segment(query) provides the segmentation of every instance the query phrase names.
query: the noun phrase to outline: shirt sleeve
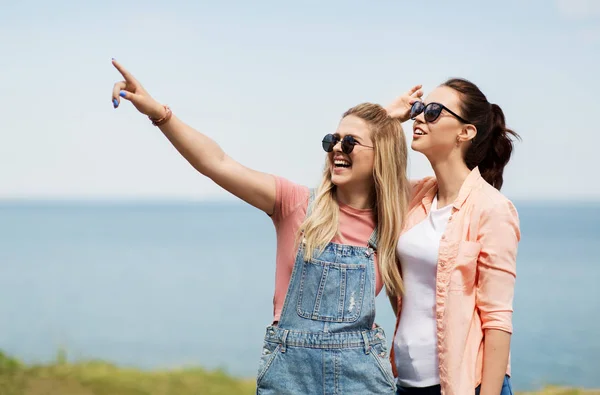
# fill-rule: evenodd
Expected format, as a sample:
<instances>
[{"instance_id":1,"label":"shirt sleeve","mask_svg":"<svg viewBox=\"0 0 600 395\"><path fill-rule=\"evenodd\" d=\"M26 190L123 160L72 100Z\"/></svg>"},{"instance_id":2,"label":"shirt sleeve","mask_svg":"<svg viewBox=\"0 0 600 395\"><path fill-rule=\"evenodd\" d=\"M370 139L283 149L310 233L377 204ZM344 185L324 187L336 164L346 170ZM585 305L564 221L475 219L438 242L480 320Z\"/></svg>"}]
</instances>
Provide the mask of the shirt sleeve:
<instances>
[{"instance_id":1,"label":"shirt sleeve","mask_svg":"<svg viewBox=\"0 0 600 395\"><path fill-rule=\"evenodd\" d=\"M286 219L289 214L297 209L300 204L307 203L309 195L309 189L306 187L292 182L282 177L275 176L276 184L276 198L274 212L271 217L276 226L282 221Z\"/></svg>"},{"instance_id":2,"label":"shirt sleeve","mask_svg":"<svg viewBox=\"0 0 600 395\"><path fill-rule=\"evenodd\" d=\"M479 231L479 241L482 245L478 263L478 280L476 292L476 305L480 314L483 329L498 329L512 334L512 318L514 291L516 276L516 263L517 249L520 238L520 231L518 214L513 204L509 201L505 201L482 213Z\"/></svg>"}]
</instances>

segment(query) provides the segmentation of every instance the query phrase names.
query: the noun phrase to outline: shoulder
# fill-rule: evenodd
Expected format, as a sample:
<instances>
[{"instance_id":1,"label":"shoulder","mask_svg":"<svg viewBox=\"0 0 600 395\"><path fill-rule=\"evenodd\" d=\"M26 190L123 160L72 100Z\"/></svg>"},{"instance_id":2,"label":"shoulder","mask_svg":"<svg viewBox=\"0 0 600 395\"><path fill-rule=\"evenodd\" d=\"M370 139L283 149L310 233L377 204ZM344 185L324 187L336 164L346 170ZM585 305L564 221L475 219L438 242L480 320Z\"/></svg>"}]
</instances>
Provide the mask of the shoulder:
<instances>
[{"instance_id":1,"label":"shoulder","mask_svg":"<svg viewBox=\"0 0 600 395\"><path fill-rule=\"evenodd\" d=\"M423 189L429 189L431 186L436 185L437 182L435 177L433 176L429 176L421 179L416 179L410 180L410 184L412 192L414 193L419 191Z\"/></svg>"},{"instance_id":2,"label":"shoulder","mask_svg":"<svg viewBox=\"0 0 600 395\"><path fill-rule=\"evenodd\" d=\"M276 198L275 211L273 217L275 220L280 221L284 219L297 210L303 208L306 210L310 193L309 188L303 185L295 183L283 177L275 176L276 182Z\"/></svg>"},{"instance_id":3,"label":"shoulder","mask_svg":"<svg viewBox=\"0 0 600 395\"><path fill-rule=\"evenodd\" d=\"M517 229L520 227L518 212L513 202L502 193L484 180L480 179L477 186L475 195L473 200L473 204L477 205L479 210L481 220L483 223L496 224L503 224L511 226Z\"/></svg>"},{"instance_id":4,"label":"shoulder","mask_svg":"<svg viewBox=\"0 0 600 395\"><path fill-rule=\"evenodd\" d=\"M433 188L437 188L437 182L436 177L430 176L424 178L410 181L410 206L412 206L416 203L420 202L425 195Z\"/></svg>"},{"instance_id":5,"label":"shoulder","mask_svg":"<svg viewBox=\"0 0 600 395\"><path fill-rule=\"evenodd\" d=\"M284 177L280 176L274 176L276 175L272 176L275 178L277 188L283 191L295 191L293 190L302 191L309 191L309 188L303 185L299 184L296 183Z\"/></svg>"},{"instance_id":6,"label":"shoulder","mask_svg":"<svg viewBox=\"0 0 600 395\"><path fill-rule=\"evenodd\" d=\"M433 176L422 178L418 180L410 180L411 195L414 196L421 193L426 193L433 187L437 185L437 180Z\"/></svg>"}]
</instances>

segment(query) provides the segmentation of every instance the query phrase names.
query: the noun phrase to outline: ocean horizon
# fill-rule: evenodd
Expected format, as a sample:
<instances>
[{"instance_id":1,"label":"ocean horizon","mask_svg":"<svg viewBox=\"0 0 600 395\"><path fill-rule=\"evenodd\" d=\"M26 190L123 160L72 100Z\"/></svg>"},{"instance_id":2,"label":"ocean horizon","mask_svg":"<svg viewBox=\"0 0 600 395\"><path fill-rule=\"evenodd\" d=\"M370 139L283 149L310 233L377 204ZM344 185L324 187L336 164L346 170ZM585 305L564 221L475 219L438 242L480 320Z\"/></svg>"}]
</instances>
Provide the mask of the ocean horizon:
<instances>
[{"instance_id":1,"label":"ocean horizon","mask_svg":"<svg viewBox=\"0 0 600 395\"><path fill-rule=\"evenodd\" d=\"M268 216L240 201L204 201L164 199L5 199L0 201L0 349L26 362L46 362L54 359L58 350L64 348L70 359L102 359L116 364L146 369L171 368L190 365L224 370L236 376L253 377L256 373L264 329L271 322L275 266L275 231ZM519 247L512 347L513 384L516 390L536 389L546 384L600 387L600 340L596 334L600 325L600 292L596 284L600 278L600 261L594 247L600 239L600 202L514 200L521 222L522 240ZM395 317L383 292L377 299L377 321L385 330L391 342Z\"/></svg>"}]
</instances>

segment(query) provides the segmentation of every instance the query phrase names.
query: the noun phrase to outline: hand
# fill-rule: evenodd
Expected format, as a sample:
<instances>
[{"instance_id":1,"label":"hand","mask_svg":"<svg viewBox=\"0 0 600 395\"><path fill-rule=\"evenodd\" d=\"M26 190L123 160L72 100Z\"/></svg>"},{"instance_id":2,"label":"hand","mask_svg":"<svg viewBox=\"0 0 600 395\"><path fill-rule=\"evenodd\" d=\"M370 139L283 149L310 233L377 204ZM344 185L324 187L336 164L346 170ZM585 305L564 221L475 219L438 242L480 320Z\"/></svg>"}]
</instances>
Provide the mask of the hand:
<instances>
[{"instance_id":1,"label":"hand","mask_svg":"<svg viewBox=\"0 0 600 395\"><path fill-rule=\"evenodd\" d=\"M121 97L131 102L138 111L143 114L148 116L153 119L159 119L165 116L166 112L165 107L151 97L138 81L121 65L113 58L112 63L116 69L120 72L125 81L121 81L114 84L112 95L112 102L115 109L119 106Z\"/></svg>"},{"instance_id":2,"label":"hand","mask_svg":"<svg viewBox=\"0 0 600 395\"><path fill-rule=\"evenodd\" d=\"M401 123L407 121L410 117L410 111L413 103L420 100L423 95L422 85L416 85L407 92L396 99L386 107L387 112L391 117L400 119Z\"/></svg>"}]
</instances>

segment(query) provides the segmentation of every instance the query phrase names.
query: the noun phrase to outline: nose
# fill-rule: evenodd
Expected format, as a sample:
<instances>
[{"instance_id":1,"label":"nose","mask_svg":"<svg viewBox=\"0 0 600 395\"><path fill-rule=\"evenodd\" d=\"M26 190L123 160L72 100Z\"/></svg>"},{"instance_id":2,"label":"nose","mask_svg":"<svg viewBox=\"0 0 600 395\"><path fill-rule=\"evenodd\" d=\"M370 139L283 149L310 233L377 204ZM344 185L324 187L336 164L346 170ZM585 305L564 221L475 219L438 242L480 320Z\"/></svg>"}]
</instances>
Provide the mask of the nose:
<instances>
[{"instance_id":1,"label":"nose","mask_svg":"<svg viewBox=\"0 0 600 395\"><path fill-rule=\"evenodd\" d=\"M336 142L333 147L333 152L342 152L342 141L340 140Z\"/></svg>"},{"instance_id":2,"label":"nose","mask_svg":"<svg viewBox=\"0 0 600 395\"><path fill-rule=\"evenodd\" d=\"M415 117L415 122L417 122L417 124L422 124L426 123L424 116L424 111L423 111L416 116L418 117Z\"/></svg>"}]
</instances>

